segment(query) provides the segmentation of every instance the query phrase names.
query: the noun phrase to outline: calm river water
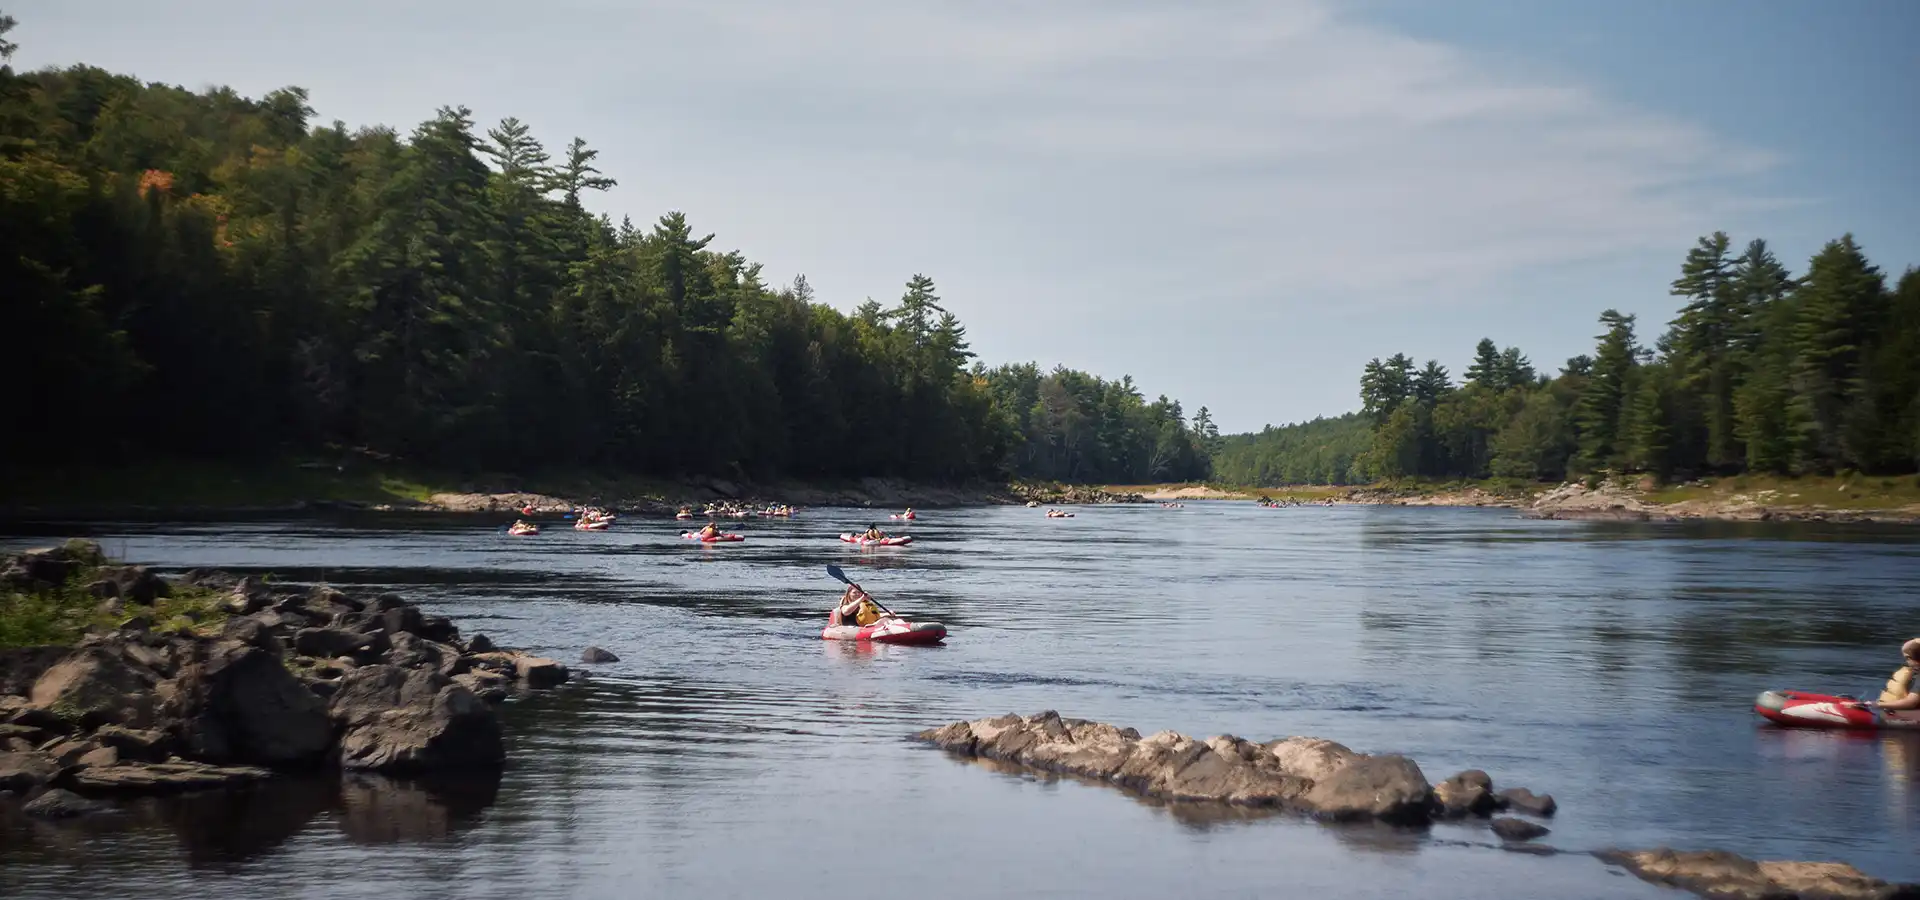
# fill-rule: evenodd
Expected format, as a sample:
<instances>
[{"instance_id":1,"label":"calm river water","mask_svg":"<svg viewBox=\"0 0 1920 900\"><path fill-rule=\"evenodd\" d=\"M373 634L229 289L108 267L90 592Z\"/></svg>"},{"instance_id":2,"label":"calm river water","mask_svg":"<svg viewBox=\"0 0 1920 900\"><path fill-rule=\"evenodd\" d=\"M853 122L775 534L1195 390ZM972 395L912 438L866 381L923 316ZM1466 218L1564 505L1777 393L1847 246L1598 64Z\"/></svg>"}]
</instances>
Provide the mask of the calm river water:
<instances>
[{"instance_id":1,"label":"calm river water","mask_svg":"<svg viewBox=\"0 0 1920 900\"><path fill-rule=\"evenodd\" d=\"M554 527L534 538L511 538L476 519L403 514L209 522L9 523L0 538L9 548L85 533L125 558L171 569L205 566L400 592L475 632L572 662L591 643L623 657L562 690L506 706L511 763L499 780L284 782L259 792L150 803L84 830L0 820L0 897L141 897L924 897L1677 897L1574 854L1543 858L1500 851L1484 826L1441 825L1424 834L1323 826L1287 817L1219 821L1137 801L1113 789L999 773L905 741L913 731L959 719L1048 709L1137 727L1265 739L1302 733L1415 757L1432 781L1471 766L1561 800L1547 845L1579 852L1610 846L1718 847L1758 857L1845 860L1885 879L1920 879L1920 737L1782 732L1750 714L1752 695L1774 685L1858 694L1897 668L1899 641L1920 633L1920 530L1732 523L1661 525L1527 521L1503 511L1368 507L1279 509L1197 501L1182 509L1107 506L1055 521L1023 508L934 509L909 527L915 546L863 552L833 540L872 514L833 508L742 524L747 543L706 548L678 540L676 522L630 519L601 534ZM949 624L947 646L858 648L816 637L838 587L822 570L837 561L896 611Z\"/></svg>"}]
</instances>

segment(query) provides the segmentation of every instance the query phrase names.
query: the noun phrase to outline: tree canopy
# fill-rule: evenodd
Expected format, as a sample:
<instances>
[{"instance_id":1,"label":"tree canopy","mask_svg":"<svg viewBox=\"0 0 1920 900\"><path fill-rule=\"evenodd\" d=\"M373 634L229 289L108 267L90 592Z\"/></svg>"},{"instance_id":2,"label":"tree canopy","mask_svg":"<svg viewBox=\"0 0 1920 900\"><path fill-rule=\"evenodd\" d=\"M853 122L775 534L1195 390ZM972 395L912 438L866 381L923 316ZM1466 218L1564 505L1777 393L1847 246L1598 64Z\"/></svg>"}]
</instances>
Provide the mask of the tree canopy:
<instances>
[{"instance_id":1,"label":"tree canopy","mask_svg":"<svg viewBox=\"0 0 1920 900\"><path fill-rule=\"evenodd\" d=\"M1575 357L1554 377L1539 377L1521 350L1481 339L1462 385L1452 385L1436 361L1419 368L1402 353L1366 363L1360 378L1361 413L1228 438L1216 463L1218 478L1247 484L1343 484L1404 477L1557 479L1590 473L1730 474L1748 471L1789 474L1849 471L1900 475L1920 469L1920 271L1909 269L1891 289L1850 234L1825 244L1798 279L1779 263L1764 240L1752 240L1736 256L1732 237L1717 233L1702 238L1684 259L1670 290L1685 302L1652 348L1641 345L1635 316L1610 309L1600 314L1594 353Z\"/></svg>"},{"instance_id":2,"label":"tree canopy","mask_svg":"<svg viewBox=\"0 0 1920 900\"><path fill-rule=\"evenodd\" d=\"M579 137L554 155L516 118L482 129L465 107L447 107L410 131L316 123L305 90L287 87L253 100L222 87L197 93L83 66L21 74L0 66L0 294L14 345L5 357L10 383L25 386L0 444L0 462L119 461L142 455L240 460L348 447L451 470L515 470L575 466L637 472L952 479L1013 474L1088 481L1205 478L1213 429L1204 416L1189 426L1177 401L1145 402L1132 382L1028 365L986 367L930 277L915 273L892 304L868 301L848 315L820 301L803 276L779 286L675 210L646 225L589 214L582 200L615 184Z\"/></svg>"}]
</instances>

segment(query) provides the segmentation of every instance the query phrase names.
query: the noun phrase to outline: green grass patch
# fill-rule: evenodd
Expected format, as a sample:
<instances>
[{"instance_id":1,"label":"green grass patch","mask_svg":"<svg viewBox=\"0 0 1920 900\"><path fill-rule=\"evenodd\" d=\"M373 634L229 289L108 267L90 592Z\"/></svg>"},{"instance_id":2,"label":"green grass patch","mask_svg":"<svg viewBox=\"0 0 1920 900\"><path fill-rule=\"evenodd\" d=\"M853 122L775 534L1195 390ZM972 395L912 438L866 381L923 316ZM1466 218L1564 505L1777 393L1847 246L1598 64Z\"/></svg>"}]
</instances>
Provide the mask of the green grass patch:
<instances>
[{"instance_id":1,"label":"green grass patch","mask_svg":"<svg viewBox=\"0 0 1920 900\"><path fill-rule=\"evenodd\" d=\"M0 591L0 648L74 644L91 629L115 629L138 617L145 617L154 632L209 633L219 630L229 614L218 591L173 584L170 596L157 598L151 607L124 602L117 612L87 588L101 576L98 568L89 566L78 569L66 583L47 591Z\"/></svg>"}]
</instances>

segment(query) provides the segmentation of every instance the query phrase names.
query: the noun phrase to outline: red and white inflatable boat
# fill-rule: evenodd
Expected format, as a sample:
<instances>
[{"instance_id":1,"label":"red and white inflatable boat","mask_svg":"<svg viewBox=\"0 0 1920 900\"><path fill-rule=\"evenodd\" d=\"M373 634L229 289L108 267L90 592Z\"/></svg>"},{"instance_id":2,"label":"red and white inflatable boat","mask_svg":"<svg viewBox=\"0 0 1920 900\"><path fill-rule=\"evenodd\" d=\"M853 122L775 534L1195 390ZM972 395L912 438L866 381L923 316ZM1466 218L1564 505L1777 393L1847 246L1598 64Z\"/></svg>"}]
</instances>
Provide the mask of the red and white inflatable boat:
<instances>
[{"instance_id":1,"label":"red and white inflatable boat","mask_svg":"<svg viewBox=\"0 0 1920 900\"><path fill-rule=\"evenodd\" d=\"M609 520L602 519L600 520L585 520L577 521L573 526L576 530L591 531L601 531L609 529L612 522Z\"/></svg>"},{"instance_id":2,"label":"red and white inflatable boat","mask_svg":"<svg viewBox=\"0 0 1920 900\"><path fill-rule=\"evenodd\" d=\"M841 541L862 546L904 546L910 544L914 540L912 536L891 536L877 540L869 539L863 536L850 533L843 533L839 536Z\"/></svg>"},{"instance_id":3,"label":"red and white inflatable boat","mask_svg":"<svg viewBox=\"0 0 1920 900\"><path fill-rule=\"evenodd\" d=\"M704 536L698 532L687 532L682 534L683 538L707 543L740 542L745 540L745 536L737 533L720 533L710 536Z\"/></svg>"},{"instance_id":4,"label":"red and white inflatable boat","mask_svg":"<svg viewBox=\"0 0 1920 900\"><path fill-rule=\"evenodd\" d=\"M1761 693L1755 701L1754 711L1773 723L1786 727L1844 729L1920 729L1920 710L1887 711L1865 706L1856 698L1788 690L1774 690Z\"/></svg>"},{"instance_id":5,"label":"red and white inflatable boat","mask_svg":"<svg viewBox=\"0 0 1920 900\"><path fill-rule=\"evenodd\" d=\"M899 644L931 644L943 641L947 633L945 625L935 622L911 622L894 617L887 617L867 626L841 625L828 625L822 632L821 637L826 640L858 641Z\"/></svg>"}]
</instances>

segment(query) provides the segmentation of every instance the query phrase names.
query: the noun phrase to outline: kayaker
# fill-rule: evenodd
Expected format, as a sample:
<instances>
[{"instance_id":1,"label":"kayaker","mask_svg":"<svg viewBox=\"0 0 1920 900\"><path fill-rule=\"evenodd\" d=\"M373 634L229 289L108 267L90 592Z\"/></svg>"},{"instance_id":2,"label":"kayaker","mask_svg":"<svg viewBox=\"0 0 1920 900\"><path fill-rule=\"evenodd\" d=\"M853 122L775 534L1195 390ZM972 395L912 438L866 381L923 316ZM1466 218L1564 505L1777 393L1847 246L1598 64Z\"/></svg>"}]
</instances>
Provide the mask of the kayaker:
<instances>
[{"instance_id":1,"label":"kayaker","mask_svg":"<svg viewBox=\"0 0 1920 900\"><path fill-rule=\"evenodd\" d=\"M876 525L867 525L866 539L872 541L883 541L887 539L887 533L880 530L880 526Z\"/></svg>"},{"instance_id":2,"label":"kayaker","mask_svg":"<svg viewBox=\"0 0 1920 900\"><path fill-rule=\"evenodd\" d=\"M1920 673L1920 638L1915 638L1906 642L1901 648L1906 664L1890 677L1877 702L1869 704L1883 710L1899 711L1920 709Z\"/></svg>"},{"instance_id":3,"label":"kayaker","mask_svg":"<svg viewBox=\"0 0 1920 900\"><path fill-rule=\"evenodd\" d=\"M711 537L716 537L720 534L720 530L716 522L710 522L702 527L698 533L702 538Z\"/></svg>"},{"instance_id":4,"label":"kayaker","mask_svg":"<svg viewBox=\"0 0 1920 900\"><path fill-rule=\"evenodd\" d=\"M859 587L850 585L843 594L830 618L830 625L852 624L863 627L872 624L880 619L883 613L867 593Z\"/></svg>"}]
</instances>

